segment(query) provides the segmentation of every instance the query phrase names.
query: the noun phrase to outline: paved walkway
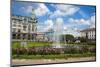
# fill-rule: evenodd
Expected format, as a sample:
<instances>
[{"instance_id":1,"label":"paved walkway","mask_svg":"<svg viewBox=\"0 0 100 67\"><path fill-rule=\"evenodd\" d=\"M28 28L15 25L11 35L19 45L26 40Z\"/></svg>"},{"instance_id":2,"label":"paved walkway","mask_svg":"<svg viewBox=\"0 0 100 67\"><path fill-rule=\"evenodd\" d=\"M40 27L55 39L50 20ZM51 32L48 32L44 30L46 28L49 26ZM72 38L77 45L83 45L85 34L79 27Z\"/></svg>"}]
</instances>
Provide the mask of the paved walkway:
<instances>
[{"instance_id":1,"label":"paved walkway","mask_svg":"<svg viewBox=\"0 0 100 67\"><path fill-rule=\"evenodd\" d=\"M53 60L49 59L42 59L32 60L28 60L24 59L20 60L16 59L12 60L12 65L21 65L34 64L39 64L52 63L56 63L69 62L76 62L81 61L79 62L84 61L95 61L96 60L95 57L83 57L81 58L75 58L61 59L57 59Z\"/></svg>"}]
</instances>

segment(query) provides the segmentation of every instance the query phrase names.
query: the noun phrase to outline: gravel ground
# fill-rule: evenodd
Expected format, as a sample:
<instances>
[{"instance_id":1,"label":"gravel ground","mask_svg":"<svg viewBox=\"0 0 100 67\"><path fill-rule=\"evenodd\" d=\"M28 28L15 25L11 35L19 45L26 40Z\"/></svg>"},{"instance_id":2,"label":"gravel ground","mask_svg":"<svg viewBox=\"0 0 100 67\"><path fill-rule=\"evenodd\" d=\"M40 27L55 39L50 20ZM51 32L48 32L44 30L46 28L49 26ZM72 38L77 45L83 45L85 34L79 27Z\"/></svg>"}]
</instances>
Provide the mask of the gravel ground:
<instances>
[{"instance_id":1,"label":"gravel ground","mask_svg":"<svg viewBox=\"0 0 100 67\"><path fill-rule=\"evenodd\" d=\"M55 60L47 59L37 59L33 60L29 59L31 60L21 59L22 60L17 59L13 59L12 61L12 65L21 65L34 64L40 64L53 63L57 63L70 62L75 62L88 61L95 61L97 59L94 57L83 57L81 58L75 58L61 59L53 59Z\"/></svg>"}]
</instances>

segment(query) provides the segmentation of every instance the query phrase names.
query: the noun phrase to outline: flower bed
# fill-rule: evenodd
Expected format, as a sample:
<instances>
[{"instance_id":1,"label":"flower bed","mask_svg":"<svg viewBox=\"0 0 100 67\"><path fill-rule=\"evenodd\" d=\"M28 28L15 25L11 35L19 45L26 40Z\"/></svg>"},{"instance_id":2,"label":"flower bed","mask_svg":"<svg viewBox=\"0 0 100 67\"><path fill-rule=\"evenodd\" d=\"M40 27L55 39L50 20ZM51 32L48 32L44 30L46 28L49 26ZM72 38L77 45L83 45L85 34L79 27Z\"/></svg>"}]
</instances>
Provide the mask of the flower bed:
<instances>
[{"instance_id":1,"label":"flower bed","mask_svg":"<svg viewBox=\"0 0 100 67\"><path fill-rule=\"evenodd\" d=\"M96 51L96 49L97 48L84 45L80 45L82 46L65 46L65 48L59 48L45 47L38 47L24 48L13 48L12 50L12 54L24 55L22 54L27 55L50 55L55 54L53 55L60 54L77 54L90 53L88 52L93 53L97 52Z\"/></svg>"}]
</instances>

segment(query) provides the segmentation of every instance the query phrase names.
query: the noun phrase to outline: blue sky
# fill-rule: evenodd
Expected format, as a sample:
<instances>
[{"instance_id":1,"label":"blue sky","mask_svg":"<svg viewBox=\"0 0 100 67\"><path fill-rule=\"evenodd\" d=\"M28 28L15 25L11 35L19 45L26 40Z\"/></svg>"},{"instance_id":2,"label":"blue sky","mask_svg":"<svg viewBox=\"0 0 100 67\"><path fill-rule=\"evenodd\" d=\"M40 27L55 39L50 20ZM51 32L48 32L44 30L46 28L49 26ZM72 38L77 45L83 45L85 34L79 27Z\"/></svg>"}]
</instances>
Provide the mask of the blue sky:
<instances>
[{"instance_id":1,"label":"blue sky","mask_svg":"<svg viewBox=\"0 0 100 67\"><path fill-rule=\"evenodd\" d=\"M44 3L40 3L24 2L18 2L14 1L13 3L12 1L11 12L12 10L12 15L30 16L32 16L32 9L34 9L34 13L38 19L38 22L37 27L39 32L44 32L54 28L55 24L55 22L60 23L58 22L62 22L63 26L62 25L63 29L62 32L65 34L71 34L75 35L75 36L79 34L80 36L79 31L83 29L95 27L95 21L96 7L94 6L87 6L77 5L61 4Z\"/></svg>"}]
</instances>

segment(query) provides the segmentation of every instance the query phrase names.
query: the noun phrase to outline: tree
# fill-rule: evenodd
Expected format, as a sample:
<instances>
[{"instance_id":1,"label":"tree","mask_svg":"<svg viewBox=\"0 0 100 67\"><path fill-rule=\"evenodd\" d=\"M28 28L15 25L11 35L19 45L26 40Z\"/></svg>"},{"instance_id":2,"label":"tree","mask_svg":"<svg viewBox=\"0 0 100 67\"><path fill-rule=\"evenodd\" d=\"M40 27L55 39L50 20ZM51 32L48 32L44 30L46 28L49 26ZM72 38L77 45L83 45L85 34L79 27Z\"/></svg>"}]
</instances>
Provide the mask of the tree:
<instances>
[{"instance_id":1,"label":"tree","mask_svg":"<svg viewBox=\"0 0 100 67\"><path fill-rule=\"evenodd\" d=\"M67 35L62 35L62 40L71 41L72 41L74 40L74 36L70 34L65 34Z\"/></svg>"},{"instance_id":2,"label":"tree","mask_svg":"<svg viewBox=\"0 0 100 67\"><path fill-rule=\"evenodd\" d=\"M82 42L86 42L87 40L87 38L81 37L77 38Z\"/></svg>"}]
</instances>

